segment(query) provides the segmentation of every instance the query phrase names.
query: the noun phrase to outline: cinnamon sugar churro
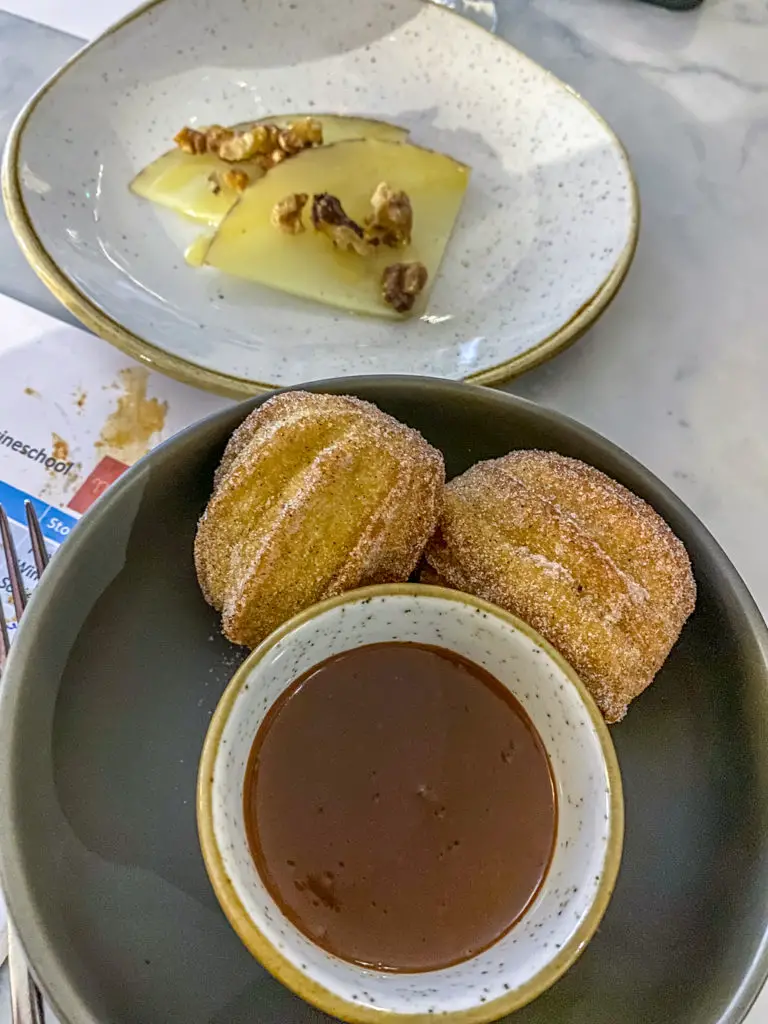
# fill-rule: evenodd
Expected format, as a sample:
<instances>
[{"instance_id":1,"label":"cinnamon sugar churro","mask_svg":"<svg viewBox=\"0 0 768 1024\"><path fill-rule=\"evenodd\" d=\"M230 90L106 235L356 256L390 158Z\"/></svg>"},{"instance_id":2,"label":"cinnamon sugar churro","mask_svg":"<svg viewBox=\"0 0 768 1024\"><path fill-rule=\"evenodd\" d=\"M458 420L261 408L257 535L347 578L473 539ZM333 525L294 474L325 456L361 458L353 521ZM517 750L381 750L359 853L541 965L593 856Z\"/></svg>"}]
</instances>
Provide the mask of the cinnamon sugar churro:
<instances>
[{"instance_id":1,"label":"cinnamon sugar churro","mask_svg":"<svg viewBox=\"0 0 768 1024\"><path fill-rule=\"evenodd\" d=\"M623 718L629 702L649 685L671 650L695 604L696 588L686 550L664 521L649 505L595 468L551 452L515 451L504 457L477 464L448 484L438 530L426 549L422 582L439 583L488 599L524 619L556 647L580 675L609 723Z\"/></svg>"},{"instance_id":2,"label":"cinnamon sugar churro","mask_svg":"<svg viewBox=\"0 0 768 1024\"><path fill-rule=\"evenodd\" d=\"M232 641L252 648L287 619L317 601L366 584L405 581L413 571L436 524L444 482L443 456L416 432L366 402L354 398L304 392L288 392L272 398L251 413L230 439L214 481L214 492L198 526L194 553L198 577L205 599L222 614L223 632Z\"/></svg>"}]
</instances>

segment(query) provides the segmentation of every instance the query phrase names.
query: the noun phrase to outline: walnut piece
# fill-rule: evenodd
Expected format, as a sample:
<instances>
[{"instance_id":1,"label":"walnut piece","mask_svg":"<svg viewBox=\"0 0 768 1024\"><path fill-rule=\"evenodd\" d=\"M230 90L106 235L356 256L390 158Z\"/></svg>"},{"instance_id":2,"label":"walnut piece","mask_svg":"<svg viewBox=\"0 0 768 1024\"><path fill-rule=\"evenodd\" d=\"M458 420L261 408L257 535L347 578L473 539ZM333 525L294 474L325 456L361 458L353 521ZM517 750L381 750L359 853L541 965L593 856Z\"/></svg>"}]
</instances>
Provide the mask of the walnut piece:
<instances>
[{"instance_id":1,"label":"walnut piece","mask_svg":"<svg viewBox=\"0 0 768 1024\"><path fill-rule=\"evenodd\" d=\"M346 251L353 251L363 256L368 255L371 251L371 247L364 237L363 229L346 214L338 198L326 193L313 195L311 214L312 223L315 229L324 233L330 238L335 246Z\"/></svg>"},{"instance_id":2,"label":"walnut piece","mask_svg":"<svg viewBox=\"0 0 768 1024\"><path fill-rule=\"evenodd\" d=\"M423 291L428 279L428 273L424 265L419 262L393 264L385 268L381 278L382 295L386 303L390 305L398 312L403 313L411 310L418 295Z\"/></svg>"},{"instance_id":3,"label":"walnut piece","mask_svg":"<svg viewBox=\"0 0 768 1024\"><path fill-rule=\"evenodd\" d=\"M236 163L254 160L265 170L304 149L323 144L322 124L314 118L302 118L282 129L273 124L255 124L242 129L233 129L215 125L198 130L187 126L175 135L174 141L183 151L193 155L212 153L229 163Z\"/></svg>"},{"instance_id":4,"label":"walnut piece","mask_svg":"<svg viewBox=\"0 0 768 1024\"><path fill-rule=\"evenodd\" d=\"M217 153L222 145L235 136L235 131L218 125L213 125L202 130L205 136L206 144L208 152Z\"/></svg>"},{"instance_id":5,"label":"walnut piece","mask_svg":"<svg viewBox=\"0 0 768 1024\"><path fill-rule=\"evenodd\" d=\"M232 168L226 171L222 175L222 183L228 187L238 192L244 192L250 182L249 176L244 170Z\"/></svg>"},{"instance_id":6,"label":"walnut piece","mask_svg":"<svg viewBox=\"0 0 768 1024\"><path fill-rule=\"evenodd\" d=\"M286 196L272 207L271 224L287 234L297 234L306 230L301 216L310 196L305 193L295 193Z\"/></svg>"},{"instance_id":7,"label":"walnut piece","mask_svg":"<svg viewBox=\"0 0 768 1024\"><path fill-rule=\"evenodd\" d=\"M410 244L413 224L413 213L410 199L404 191L395 191L385 182L380 182L370 200L374 212L365 221L365 238L374 244L383 244L394 248L404 247Z\"/></svg>"},{"instance_id":8,"label":"walnut piece","mask_svg":"<svg viewBox=\"0 0 768 1024\"><path fill-rule=\"evenodd\" d=\"M248 130L234 133L230 138L221 139L217 149L213 150L223 160L227 162L239 162L248 160L265 152L265 148L269 143L265 132L261 130L264 126L258 126L258 129Z\"/></svg>"},{"instance_id":9,"label":"walnut piece","mask_svg":"<svg viewBox=\"0 0 768 1024\"><path fill-rule=\"evenodd\" d=\"M281 130L279 134L279 146L288 155L293 155L301 150L323 144L323 133L322 124L314 118L307 117L292 123L285 129Z\"/></svg>"},{"instance_id":10,"label":"walnut piece","mask_svg":"<svg viewBox=\"0 0 768 1024\"><path fill-rule=\"evenodd\" d=\"M194 155L199 155L207 152L207 142L205 133L189 127L184 127L178 132L174 138L175 144L185 152Z\"/></svg>"},{"instance_id":11,"label":"walnut piece","mask_svg":"<svg viewBox=\"0 0 768 1024\"><path fill-rule=\"evenodd\" d=\"M288 154L280 148L276 148L271 152L260 158L259 161L263 169L266 171L284 160L288 158Z\"/></svg>"},{"instance_id":12,"label":"walnut piece","mask_svg":"<svg viewBox=\"0 0 768 1024\"><path fill-rule=\"evenodd\" d=\"M218 195L221 191L222 185L239 192L244 192L250 182L249 176L244 170L233 168L220 173L214 170L207 178L208 187L214 195Z\"/></svg>"},{"instance_id":13,"label":"walnut piece","mask_svg":"<svg viewBox=\"0 0 768 1024\"><path fill-rule=\"evenodd\" d=\"M174 138L174 142L184 151L193 155L199 155L207 153L217 153L223 143L234 137L235 132L217 125L199 130L188 127L181 129Z\"/></svg>"}]
</instances>

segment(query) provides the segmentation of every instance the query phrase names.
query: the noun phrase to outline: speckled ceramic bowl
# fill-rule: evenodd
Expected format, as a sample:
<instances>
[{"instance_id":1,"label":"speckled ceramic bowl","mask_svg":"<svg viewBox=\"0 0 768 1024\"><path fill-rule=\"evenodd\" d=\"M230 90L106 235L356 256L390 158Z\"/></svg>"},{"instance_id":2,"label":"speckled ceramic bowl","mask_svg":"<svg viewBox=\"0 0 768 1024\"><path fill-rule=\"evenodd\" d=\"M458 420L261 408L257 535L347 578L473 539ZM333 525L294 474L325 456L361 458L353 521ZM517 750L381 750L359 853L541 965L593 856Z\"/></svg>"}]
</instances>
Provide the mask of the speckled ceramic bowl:
<instances>
[{"instance_id":1,"label":"speckled ceramic bowl","mask_svg":"<svg viewBox=\"0 0 768 1024\"><path fill-rule=\"evenodd\" d=\"M563 974L588 943L605 911L618 872L623 838L623 808L619 770L609 734L590 696L570 666L527 625L492 605L452 590L408 584L371 587L343 595L308 609L275 632L243 664L228 687L211 722L201 761L198 789L198 824L204 859L220 904L245 945L279 980L325 1012L348 1022L376 1022L392 1016L422 1022L435 1013L461 1023L493 1021L535 998ZM338 959L312 943L290 923L268 893L251 857L244 827L243 788L246 765L255 734L272 704L297 677L328 657L356 646L394 640L423 642L449 648L485 667L511 690L530 716L547 749L558 795L557 840L550 868L538 896L518 923L487 950L458 965L436 971L408 974L372 971Z\"/></svg>"}]
</instances>

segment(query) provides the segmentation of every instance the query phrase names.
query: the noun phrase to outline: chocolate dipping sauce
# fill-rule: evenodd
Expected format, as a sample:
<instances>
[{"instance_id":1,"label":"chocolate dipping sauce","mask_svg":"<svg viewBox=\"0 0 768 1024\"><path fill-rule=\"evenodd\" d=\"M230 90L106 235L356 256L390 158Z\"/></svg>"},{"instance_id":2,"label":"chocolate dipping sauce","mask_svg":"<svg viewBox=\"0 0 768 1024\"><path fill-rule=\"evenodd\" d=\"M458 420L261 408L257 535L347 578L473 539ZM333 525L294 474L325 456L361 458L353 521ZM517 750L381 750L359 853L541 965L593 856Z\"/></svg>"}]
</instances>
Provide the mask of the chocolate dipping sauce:
<instances>
[{"instance_id":1,"label":"chocolate dipping sauce","mask_svg":"<svg viewBox=\"0 0 768 1024\"><path fill-rule=\"evenodd\" d=\"M391 642L364 646L330 658L295 681L270 710L256 736L245 777L244 808L249 843L259 872L271 896L300 931L335 956L369 967L400 972L439 969L472 957L502 936L524 912L537 893L549 865L556 833L556 801L550 765L540 738L519 702L486 670L449 650L420 644Z\"/></svg>"}]
</instances>

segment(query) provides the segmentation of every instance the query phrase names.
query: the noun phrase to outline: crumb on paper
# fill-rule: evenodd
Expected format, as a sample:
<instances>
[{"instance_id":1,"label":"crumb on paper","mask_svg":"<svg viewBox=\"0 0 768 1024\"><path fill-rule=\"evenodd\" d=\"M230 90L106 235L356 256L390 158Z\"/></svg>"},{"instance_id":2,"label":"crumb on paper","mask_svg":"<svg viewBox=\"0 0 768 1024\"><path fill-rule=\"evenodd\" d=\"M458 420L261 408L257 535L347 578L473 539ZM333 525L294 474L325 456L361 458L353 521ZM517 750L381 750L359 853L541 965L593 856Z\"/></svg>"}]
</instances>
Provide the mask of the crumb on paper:
<instances>
[{"instance_id":1,"label":"crumb on paper","mask_svg":"<svg viewBox=\"0 0 768 1024\"><path fill-rule=\"evenodd\" d=\"M70 443L55 432L51 432L51 457L45 462L46 478L38 493L39 497L52 503L63 504L67 496L77 487L83 463L72 461Z\"/></svg>"},{"instance_id":2,"label":"crumb on paper","mask_svg":"<svg viewBox=\"0 0 768 1024\"><path fill-rule=\"evenodd\" d=\"M69 445L67 441L59 435L54 432L52 435L52 457L61 462L65 462L69 461Z\"/></svg>"},{"instance_id":3,"label":"crumb on paper","mask_svg":"<svg viewBox=\"0 0 768 1024\"><path fill-rule=\"evenodd\" d=\"M41 499L50 500L52 504L64 504L72 492L76 490L79 485L83 467L82 462L70 462L65 475L49 471L45 483L40 487L38 495Z\"/></svg>"},{"instance_id":4,"label":"crumb on paper","mask_svg":"<svg viewBox=\"0 0 768 1024\"><path fill-rule=\"evenodd\" d=\"M146 396L150 373L145 367L126 367L120 372L117 386L122 392L117 401L117 406L104 423L95 446L102 455L108 455L130 466L149 451L164 428L168 407L167 402Z\"/></svg>"}]
</instances>

